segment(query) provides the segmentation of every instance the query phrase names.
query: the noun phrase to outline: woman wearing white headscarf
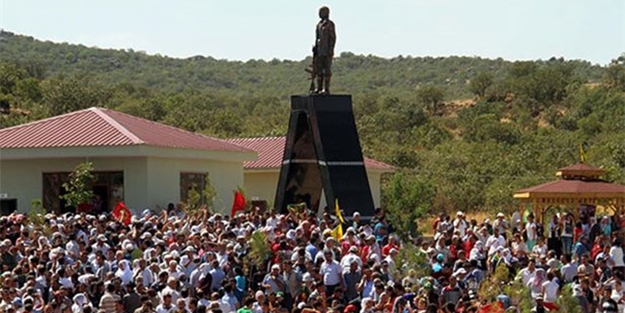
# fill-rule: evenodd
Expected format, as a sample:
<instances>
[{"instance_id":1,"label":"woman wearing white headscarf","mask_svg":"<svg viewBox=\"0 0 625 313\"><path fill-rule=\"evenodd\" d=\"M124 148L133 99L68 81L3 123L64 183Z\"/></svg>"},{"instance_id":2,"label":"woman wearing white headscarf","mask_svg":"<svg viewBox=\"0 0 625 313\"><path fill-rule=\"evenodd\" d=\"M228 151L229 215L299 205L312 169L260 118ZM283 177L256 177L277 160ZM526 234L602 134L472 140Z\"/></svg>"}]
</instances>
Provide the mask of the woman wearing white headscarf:
<instances>
[{"instance_id":1,"label":"woman wearing white headscarf","mask_svg":"<svg viewBox=\"0 0 625 313\"><path fill-rule=\"evenodd\" d=\"M130 262L127 260L121 260L120 262L119 260L118 268L115 274L115 276L121 279L121 282L124 286L131 282L133 278L133 273L131 268L130 267Z\"/></svg>"},{"instance_id":2,"label":"woman wearing white headscarf","mask_svg":"<svg viewBox=\"0 0 625 313\"><path fill-rule=\"evenodd\" d=\"M474 260L479 261L481 262L485 257L485 255L483 251L484 246L482 241L477 241L474 246L470 251L469 260Z\"/></svg>"},{"instance_id":3,"label":"woman wearing white headscarf","mask_svg":"<svg viewBox=\"0 0 625 313\"><path fill-rule=\"evenodd\" d=\"M510 250L511 249L505 248L502 250L502 254L501 259L507 266L512 266L513 264L514 263L518 261L512 254Z\"/></svg>"},{"instance_id":4,"label":"woman wearing white headscarf","mask_svg":"<svg viewBox=\"0 0 625 313\"><path fill-rule=\"evenodd\" d=\"M528 282L527 286L529 287L531 294L532 299L536 299L538 296L542 296L542 286L545 281L545 273L544 269L538 268L535 272L535 276L531 278Z\"/></svg>"},{"instance_id":5,"label":"woman wearing white headscarf","mask_svg":"<svg viewBox=\"0 0 625 313\"><path fill-rule=\"evenodd\" d=\"M368 297L367 297L362 300L362 307L360 313L373 313L374 311L374 307L375 303L373 299Z\"/></svg>"},{"instance_id":6,"label":"woman wearing white headscarf","mask_svg":"<svg viewBox=\"0 0 625 313\"><path fill-rule=\"evenodd\" d=\"M83 313L83 309L85 305L89 305L87 298L83 293L78 293L73 297L72 312L73 313Z\"/></svg>"}]
</instances>

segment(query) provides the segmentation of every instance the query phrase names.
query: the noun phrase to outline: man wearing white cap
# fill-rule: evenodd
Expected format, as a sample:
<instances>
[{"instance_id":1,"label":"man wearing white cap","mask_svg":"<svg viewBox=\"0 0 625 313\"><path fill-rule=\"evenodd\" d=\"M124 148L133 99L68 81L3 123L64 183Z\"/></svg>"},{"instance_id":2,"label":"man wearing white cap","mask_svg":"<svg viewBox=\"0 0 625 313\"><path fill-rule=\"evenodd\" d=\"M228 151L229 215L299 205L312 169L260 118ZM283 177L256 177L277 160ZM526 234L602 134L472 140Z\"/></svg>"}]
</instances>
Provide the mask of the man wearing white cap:
<instances>
[{"instance_id":1,"label":"man wearing white cap","mask_svg":"<svg viewBox=\"0 0 625 313\"><path fill-rule=\"evenodd\" d=\"M496 218L493 222L493 228L495 228L499 229L499 233L503 236L505 237L506 231L507 231L509 227L508 223L505 219L505 215L501 212L499 212L496 217Z\"/></svg>"},{"instance_id":2,"label":"man wearing white cap","mask_svg":"<svg viewBox=\"0 0 625 313\"><path fill-rule=\"evenodd\" d=\"M271 266L271 271L265 277L262 283L263 288L269 293L283 292L285 288L285 285L280 274L280 265L275 264Z\"/></svg>"},{"instance_id":3,"label":"man wearing white cap","mask_svg":"<svg viewBox=\"0 0 625 313\"><path fill-rule=\"evenodd\" d=\"M456 277L457 283L461 289L464 289L465 288L465 284L464 280L467 273L466 269L462 268L457 269L453 274L454 277Z\"/></svg>"},{"instance_id":4,"label":"man wearing white cap","mask_svg":"<svg viewBox=\"0 0 625 313\"><path fill-rule=\"evenodd\" d=\"M358 229L365 224L361 222L361 214L357 211L356 210L353 214L353 223L352 225L353 229L357 230Z\"/></svg>"},{"instance_id":5,"label":"man wearing white cap","mask_svg":"<svg viewBox=\"0 0 625 313\"><path fill-rule=\"evenodd\" d=\"M468 226L468 223L466 222L464 213L460 211L458 211L456 215L456 219L453 222L453 224L454 228L460 232L460 236L461 238L465 236L465 232Z\"/></svg>"},{"instance_id":6,"label":"man wearing white cap","mask_svg":"<svg viewBox=\"0 0 625 313\"><path fill-rule=\"evenodd\" d=\"M93 251L100 251L105 255L107 255L109 250L110 250L110 246L106 243L107 239L105 235L103 234L101 234L97 236L97 240L95 244L93 246Z\"/></svg>"},{"instance_id":7,"label":"man wearing white cap","mask_svg":"<svg viewBox=\"0 0 625 313\"><path fill-rule=\"evenodd\" d=\"M503 249L505 245L505 239L500 233L499 228L494 228L493 231L493 235L492 235L488 238L486 242L485 247L488 251L488 255L491 256L495 254L499 248Z\"/></svg>"}]
</instances>

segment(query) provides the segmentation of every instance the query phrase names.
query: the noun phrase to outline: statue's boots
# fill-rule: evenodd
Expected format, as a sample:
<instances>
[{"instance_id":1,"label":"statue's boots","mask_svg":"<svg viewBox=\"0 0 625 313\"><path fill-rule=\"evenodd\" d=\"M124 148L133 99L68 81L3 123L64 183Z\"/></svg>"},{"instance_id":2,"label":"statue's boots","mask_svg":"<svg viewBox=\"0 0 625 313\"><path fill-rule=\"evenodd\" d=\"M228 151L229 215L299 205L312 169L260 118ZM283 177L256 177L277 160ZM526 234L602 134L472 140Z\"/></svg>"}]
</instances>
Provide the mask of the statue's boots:
<instances>
[{"instance_id":1,"label":"statue's boots","mask_svg":"<svg viewBox=\"0 0 625 313\"><path fill-rule=\"evenodd\" d=\"M329 76L325 77L325 80L323 88L321 92L321 94L324 94L329 95L330 93L330 86L331 78L332 77Z\"/></svg>"},{"instance_id":2,"label":"statue's boots","mask_svg":"<svg viewBox=\"0 0 625 313\"><path fill-rule=\"evenodd\" d=\"M317 79L316 87L313 93L318 94L322 93L323 91L323 87L322 89L323 83L323 77L319 76Z\"/></svg>"}]
</instances>

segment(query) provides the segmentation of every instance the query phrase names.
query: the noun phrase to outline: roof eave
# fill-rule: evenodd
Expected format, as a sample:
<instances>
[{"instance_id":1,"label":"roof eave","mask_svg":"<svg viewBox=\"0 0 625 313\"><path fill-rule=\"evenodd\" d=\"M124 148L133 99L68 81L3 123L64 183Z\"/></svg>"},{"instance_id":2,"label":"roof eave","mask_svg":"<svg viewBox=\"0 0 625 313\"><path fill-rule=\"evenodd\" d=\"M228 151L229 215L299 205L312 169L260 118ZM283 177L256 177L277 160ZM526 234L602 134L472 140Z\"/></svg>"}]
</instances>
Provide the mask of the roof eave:
<instances>
[{"instance_id":1,"label":"roof eave","mask_svg":"<svg viewBox=\"0 0 625 313\"><path fill-rule=\"evenodd\" d=\"M625 199L625 193L617 192L518 192L513 195L513 198L518 199L541 199L545 198L558 199L620 199Z\"/></svg>"},{"instance_id":2,"label":"roof eave","mask_svg":"<svg viewBox=\"0 0 625 313\"><path fill-rule=\"evenodd\" d=\"M271 172L280 171L281 167L244 167L245 172L246 171L253 172ZM386 173L391 173L395 172L395 169L382 168L372 167L365 167L367 172L377 173L381 174Z\"/></svg>"},{"instance_id":3,"label":"roof eave","mask_svg":"<svg viewBox=\"0 0 625 313\"><path fill-rule=\"evenodd\" d=\"M158 157L188 159L205 159L240 162L253 161L257 159L257 153L252 151L204 150L155 146L140 144L133 145L103 146L50 147L22 148L3 148L0 153L0 160L14 160L29 159L91 157L95 158L110 157Z\"/></svg>"}]
</instances>

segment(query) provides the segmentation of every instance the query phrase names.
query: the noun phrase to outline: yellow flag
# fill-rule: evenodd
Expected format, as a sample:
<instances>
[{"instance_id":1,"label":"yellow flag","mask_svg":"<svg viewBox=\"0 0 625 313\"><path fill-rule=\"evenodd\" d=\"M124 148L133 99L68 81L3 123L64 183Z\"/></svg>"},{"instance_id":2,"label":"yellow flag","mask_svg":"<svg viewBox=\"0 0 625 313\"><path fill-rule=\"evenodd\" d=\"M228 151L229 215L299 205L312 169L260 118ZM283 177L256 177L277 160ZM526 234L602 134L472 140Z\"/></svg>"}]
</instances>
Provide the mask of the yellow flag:
<instances>
[{"instance_id":1,"label":"yellow flag","mask_svg":"<svg viewBox=\"0 0 625 313\"><path fill-rule=\"evenodd\" d=\"M341 213L339 206L338 198L336 199L335 200L335 214L340 222L341 223L345 223L345 221Z\"/></svg>"},{"instance_id":2,"label":"yellow flag","mask_svg":"<svg viewBox=\"0 0 625 313\"><path fill-rule=\"evenodd\" d=\"M579 144L579 155L580 163L586 163L586 155L584 150L582 144Z\"/></svg>"},{"instance_id":3,"label":"yellow flag","mask_svg":"<svg viewBox=\"0 0 625 313\"><path fill-rule=\"evenodd\" d=\"M331 232L331 236L335 238L339 243L343 236L343 232L342 225L340 222Z\"/></svg>"}]
</instances>

